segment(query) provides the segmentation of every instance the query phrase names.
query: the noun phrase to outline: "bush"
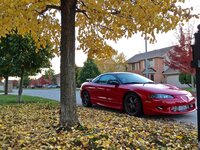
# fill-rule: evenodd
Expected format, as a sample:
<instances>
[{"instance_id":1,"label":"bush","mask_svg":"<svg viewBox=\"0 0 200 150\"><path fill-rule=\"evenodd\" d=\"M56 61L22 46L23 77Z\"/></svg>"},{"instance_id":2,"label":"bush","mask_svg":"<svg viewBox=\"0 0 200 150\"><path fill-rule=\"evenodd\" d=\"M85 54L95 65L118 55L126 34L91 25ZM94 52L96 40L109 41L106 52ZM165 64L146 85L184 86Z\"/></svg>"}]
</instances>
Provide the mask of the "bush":
<instances>
[{"instance_id":1,"label":"bush","mask_svg":"<svg viewBox=\"0 0 200 150\"><path fill-rule=\"evenodd\" d=\"M179 82L182 84L191 84L191 75L189 74L181 73L179 76Z\"/></svg>"}]
</instances>

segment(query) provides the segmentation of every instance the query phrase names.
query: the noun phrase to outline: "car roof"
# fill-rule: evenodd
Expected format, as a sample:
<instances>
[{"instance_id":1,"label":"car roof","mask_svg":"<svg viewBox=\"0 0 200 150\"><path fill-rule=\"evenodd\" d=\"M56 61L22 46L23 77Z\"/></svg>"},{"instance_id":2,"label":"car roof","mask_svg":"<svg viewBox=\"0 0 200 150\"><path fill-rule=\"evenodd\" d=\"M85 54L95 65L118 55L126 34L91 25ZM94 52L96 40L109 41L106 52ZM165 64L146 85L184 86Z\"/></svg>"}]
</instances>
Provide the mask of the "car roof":
<instances>
[{"instance_id":1,"label":"car roof","mask_svg":"<svg viewBox=\"0 0 200 150\"><path fill-rule=\"evenodd\" d=\"M105 73L101 74L101 75L114 74L135 74L131 72L109 72Z\"/></svg>"}]
</instances>

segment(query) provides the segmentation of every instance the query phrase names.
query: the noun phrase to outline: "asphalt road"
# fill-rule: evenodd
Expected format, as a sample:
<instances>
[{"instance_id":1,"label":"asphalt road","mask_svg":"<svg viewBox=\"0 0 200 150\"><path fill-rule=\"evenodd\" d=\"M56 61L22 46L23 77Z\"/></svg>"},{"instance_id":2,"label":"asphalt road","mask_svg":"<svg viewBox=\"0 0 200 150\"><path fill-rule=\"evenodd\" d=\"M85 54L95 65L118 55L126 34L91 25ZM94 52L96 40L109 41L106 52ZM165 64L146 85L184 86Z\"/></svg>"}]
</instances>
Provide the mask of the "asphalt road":
<instances>
[{"instance_id":1,"label":"asphalt road","mask_svg":"<svg viewBox=\"0 0 200 150\"><path fill-rule=\"evenodd\" d=\"M60 89L23 89L23 95L25 95L36 96L50 99L60 101ZM82 105L80 96L79 91L78 89L76 92L76 99L77 105ZM18 90L14 89L13 92L13 94L17 94L18 92Z\"/></svg>"},{"instance_id":2,"label":"asphalt road","mask_svg":"<svg viewBox=\"0 0 200 150\"><path fill-rule=\"evenodd\" d=\"M27 95L36 96L40 97L47 98L59 101L60 99L60 89L24 89L23 91L23 95ZM196 128L197 126L197 111L191 113L183 115L178 115L162 116L144 116L147 118L157 119L161 118L166 119L173 119L181 123L182 122L194 125ZM78 89L76 92L76 101L77 105L82 105L81 102L80 94ZM13 90L13 94L17 94L17 90Z\"/></svg>"}]
</instances>

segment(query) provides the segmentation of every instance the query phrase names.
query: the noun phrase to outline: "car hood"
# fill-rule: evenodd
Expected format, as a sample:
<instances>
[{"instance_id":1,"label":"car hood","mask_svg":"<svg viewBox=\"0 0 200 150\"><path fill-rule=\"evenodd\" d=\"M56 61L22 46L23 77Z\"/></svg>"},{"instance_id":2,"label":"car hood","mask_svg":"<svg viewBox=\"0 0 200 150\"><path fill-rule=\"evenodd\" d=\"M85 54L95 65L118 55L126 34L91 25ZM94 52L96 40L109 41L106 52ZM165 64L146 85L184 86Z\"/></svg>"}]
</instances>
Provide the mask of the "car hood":
<instances>
[{"instance_id":1,"label":"car hood","mask_svg":"<svg viewBox=\"0 0 200 150\"><path fill-rule=\"evenodd\" d=\"M162 93L174 95L174 94L178 95L176 94L180 95L178 94L183 95L188 94L188 92L184 90L178 88L178 87L168 84L131 84L130 86L129 84L130 88L132 88L134 90L145 91L151 93Z\"/></svg>"}]
</instances>

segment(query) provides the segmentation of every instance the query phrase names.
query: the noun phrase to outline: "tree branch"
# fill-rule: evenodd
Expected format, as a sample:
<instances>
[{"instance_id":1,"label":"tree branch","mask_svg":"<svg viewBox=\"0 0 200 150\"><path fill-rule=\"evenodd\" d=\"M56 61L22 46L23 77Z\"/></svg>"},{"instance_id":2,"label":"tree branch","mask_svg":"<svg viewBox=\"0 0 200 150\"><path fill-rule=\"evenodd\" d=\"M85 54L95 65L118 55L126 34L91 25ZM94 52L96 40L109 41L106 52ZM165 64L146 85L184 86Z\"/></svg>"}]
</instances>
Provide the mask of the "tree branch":
<instances>
[{"instance_id":1,"label":"tree branch","mask_svg":"<svg viewBox=\"0 0 200 150\"><path fill-rule=\"evenodd\" d=\"M86 11L87 12L86 10L82 10L76 7L76 12L78 13L82 13L89 19L91 18L87 15Z\"/></svg>"},{"instance_id":2,"label":"tree branch","mask_svg":"<svg viewBox=\"0 0 200 150\"><path fill-rule=\"evenodd\" d=\"M36 11L41 15L44 14L47 10L52 9L61 10L61 7L56 5L46 5L46 8L43 10L39 12L40 11Z\"/></svg>"},{"instance_id":3,"label":"tree branch","mask_svg":"<svg viewBox=\"0 0 200 150\"><path fill-rule=\"evenodd\" d=\"M82 1L81 2L84 7L86 7L85 3Z\"/></svg>"},{"instance_id":4,"label":"tree branch","mask_svg":"<svg viewBox=\"0 0 200 150\"><path fill-rule=\"evenodd\" d=\"M121 13L121 11L116 9L112 9L110 13L114 15L117 15Z\"/></svg>"}]
</instances>

